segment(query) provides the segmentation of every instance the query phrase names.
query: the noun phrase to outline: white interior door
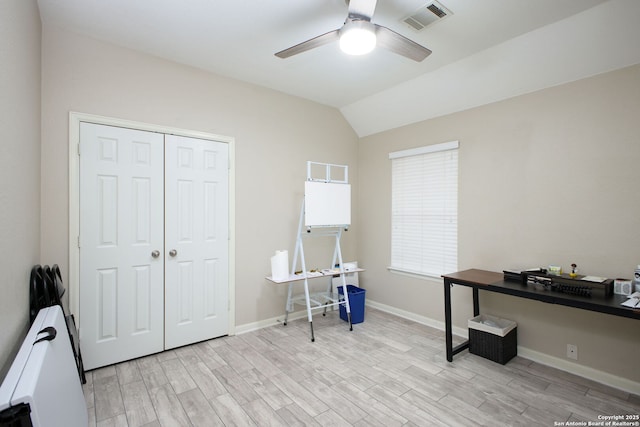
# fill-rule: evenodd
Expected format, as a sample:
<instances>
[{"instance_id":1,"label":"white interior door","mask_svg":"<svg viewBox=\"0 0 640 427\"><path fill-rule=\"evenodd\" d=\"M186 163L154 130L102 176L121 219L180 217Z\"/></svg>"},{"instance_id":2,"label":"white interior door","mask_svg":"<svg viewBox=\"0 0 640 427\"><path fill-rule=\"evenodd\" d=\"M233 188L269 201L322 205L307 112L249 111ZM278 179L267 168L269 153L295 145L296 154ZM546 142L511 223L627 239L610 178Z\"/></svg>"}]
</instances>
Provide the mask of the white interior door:
<instances>
[{"instance_id":1,"label":"white interior door","mask_svg":"<svg viewBox=\"0 0 640 427\"><path fill-rule=\"evenodd\" d=\"M80 320L80 343L85 369L91 369L163 350L164 302L164 277L163 254L164 241L163 194L164 159L162 134L87 123L80 123Z\"/></svg>"},{"instance_id":2,"label":"white interior door","mask_svg":"<svg viewBox=\"0 0 640 427\"><path fill-rule=\"evenodd\" d=\"M172 348L228 334L228 260L229 256L228 189L228 144L171 135L165 135L165 290L165 349Z\"/></svg>"}]
</instances>

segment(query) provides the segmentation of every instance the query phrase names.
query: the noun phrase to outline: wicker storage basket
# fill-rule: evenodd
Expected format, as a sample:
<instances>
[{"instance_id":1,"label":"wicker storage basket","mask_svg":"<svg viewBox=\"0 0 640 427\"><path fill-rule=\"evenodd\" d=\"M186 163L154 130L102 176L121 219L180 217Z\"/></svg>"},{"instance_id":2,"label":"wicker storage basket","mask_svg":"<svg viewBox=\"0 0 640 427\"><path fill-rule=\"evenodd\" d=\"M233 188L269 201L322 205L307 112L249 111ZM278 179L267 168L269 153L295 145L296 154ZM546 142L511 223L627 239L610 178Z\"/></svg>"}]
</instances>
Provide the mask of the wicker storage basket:
<instances>
[{"instance_id":1,"label":"wicker storage basket","mask_svg":"<svg viewBox=\"0 0 640 427\"><path fill-rule=\"evenodd\" d=\"M468 320L469 336L469 352L476 355L483 357L498 363L505 364L517 354L517 326L516 322L487 315L480 315Z\"/></svg>"}]
</instances>

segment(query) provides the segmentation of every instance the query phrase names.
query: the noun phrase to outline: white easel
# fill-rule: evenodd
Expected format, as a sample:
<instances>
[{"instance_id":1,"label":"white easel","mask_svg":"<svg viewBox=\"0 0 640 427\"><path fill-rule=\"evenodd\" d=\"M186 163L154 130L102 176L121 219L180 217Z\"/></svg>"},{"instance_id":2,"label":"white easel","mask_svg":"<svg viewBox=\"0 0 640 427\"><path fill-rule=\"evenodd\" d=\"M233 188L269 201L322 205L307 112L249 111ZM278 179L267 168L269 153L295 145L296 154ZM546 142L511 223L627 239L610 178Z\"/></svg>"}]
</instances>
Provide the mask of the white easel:
<instances>
[{"instance_id":1,"label":"white easel","mask_svg":"<svg viewBox=\"0 0 640 427\"><path fill-rule=\"evenodd\" d=\"M309 194L305 193L305 199L302 204L294 254L291 270L291 274L287 280L277 281L268 277L267 279L277 283L289 283L284 324L287 324L288 316L293 310L296 303L305 305L310 329L311 341L315 342L312 314L313 309L324 308L323 315L325 315L328 308L343 304L346 310L350 332L353 329L345 274L350 273L364 271L358 268L345 271L341 253L340 242L342 232L347 230L350 225L350 204L342 216L338 215L337 218L349 218L341 224L324 224L324 218L331 218L333 214L330 210L335 207L329 206L327 217L321 211L319 216L314 214L310 224L306 206L320 206L310 204ZM335 246L332 262L329 268L314 273L307 271L304 253L304 239L311 237L333 237L335 241ZM337 184L348 185L348 166L319 163L307 162L307 182L320 182L328 184ZM339 202L350 203L345 197L350 197L350 187L347 193L343 192L344 188L337 187L340 191L326 194L322 188L320 202L331 202L332 197ZM326 291L310 294L308 280L317 277L329 277L329 283ZM326 170L324 179L312 178L312 165L323 166ZM332 278L337 275L341 277L343 294L338 294L333 292ZM293 286L300 281L304 281L304 294L293 296ZM344 175L343 179L332 178L331 170L337 168L343 170ZM301 274L295 274L299 258L301 266Z\"/></svg>"}]
</instances>

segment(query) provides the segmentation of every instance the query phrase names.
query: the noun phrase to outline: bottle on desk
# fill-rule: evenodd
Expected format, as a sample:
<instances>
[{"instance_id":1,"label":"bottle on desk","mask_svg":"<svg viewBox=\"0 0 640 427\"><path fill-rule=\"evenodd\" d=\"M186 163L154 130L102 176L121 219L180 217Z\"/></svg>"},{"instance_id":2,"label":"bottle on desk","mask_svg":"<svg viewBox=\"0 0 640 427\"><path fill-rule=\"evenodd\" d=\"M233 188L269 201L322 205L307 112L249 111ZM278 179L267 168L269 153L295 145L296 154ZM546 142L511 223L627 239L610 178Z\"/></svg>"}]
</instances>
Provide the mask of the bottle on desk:
<instances>
[{"instance_id":1,"label":"bottle on desk","mask_svg":"<svg viewBox=\"0 0 640 427\"><path fill-rule=\"evenodd\" d=\"M637 265L637 267L635 270L634 274L634 278L633 282L635 289L636 292L640 292L640 265Z\"/></svg>"}]
</instances>

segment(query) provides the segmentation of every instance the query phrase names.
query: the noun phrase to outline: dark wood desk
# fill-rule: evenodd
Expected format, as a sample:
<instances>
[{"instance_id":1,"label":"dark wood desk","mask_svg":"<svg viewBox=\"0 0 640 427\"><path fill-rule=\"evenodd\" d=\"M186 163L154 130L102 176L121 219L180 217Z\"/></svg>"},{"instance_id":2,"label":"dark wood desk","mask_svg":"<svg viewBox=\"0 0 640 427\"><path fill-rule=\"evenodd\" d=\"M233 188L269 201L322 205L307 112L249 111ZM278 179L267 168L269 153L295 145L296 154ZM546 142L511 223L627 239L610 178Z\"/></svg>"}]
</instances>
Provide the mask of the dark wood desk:
<instances>
[{"instance_id":1,"label":"dark wood desk","mask_svg":"<svg viewBox=\"0 0 640 427\"><path fill-rule=\"evenodd\" d=\"M466 341L454 348L452 338L451 288L454 284L473 288L473 306L474 316L479 315L479 290L493 292L586 310L635 319L640 319L640 310L627 308L619 305L627 299L622 295L613 295L609 297L597 296L588 297L566 294L548 290L541 286L529 284L529 285L503 280L503 274L484 270L470 269L442 276L444 280L445 324L446 352L447 360L451 363L454 355L468 348L470 342Z\"/></svg>"}]
</instances>

